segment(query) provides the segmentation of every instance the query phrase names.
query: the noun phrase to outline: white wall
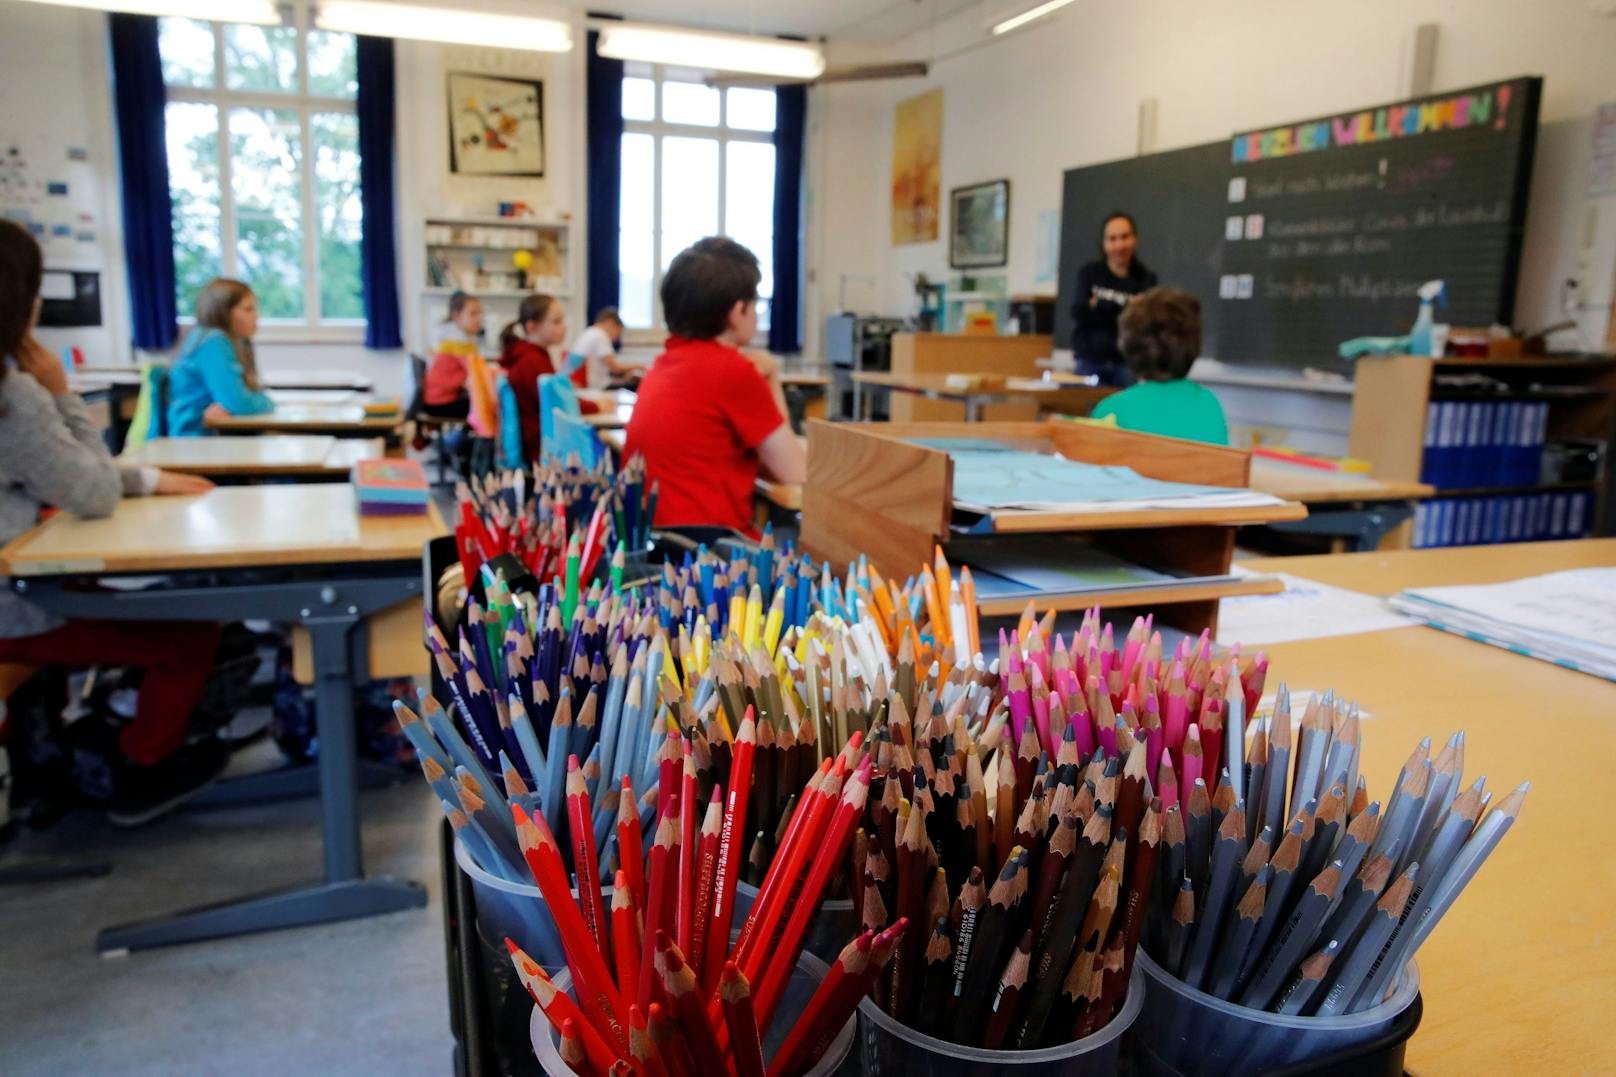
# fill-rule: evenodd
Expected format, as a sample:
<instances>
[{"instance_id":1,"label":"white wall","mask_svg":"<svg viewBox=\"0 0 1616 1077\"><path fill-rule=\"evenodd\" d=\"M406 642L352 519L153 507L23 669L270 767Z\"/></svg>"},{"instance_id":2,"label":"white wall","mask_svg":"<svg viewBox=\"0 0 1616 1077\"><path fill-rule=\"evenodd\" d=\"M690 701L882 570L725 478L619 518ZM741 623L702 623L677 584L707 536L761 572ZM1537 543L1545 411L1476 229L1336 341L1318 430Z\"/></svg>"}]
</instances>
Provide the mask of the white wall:
<instances>
[{"instance_id":1,"label":"white wall","mask_svg":"<svg viewBox=\"0 0 1616 1077\"><path fill-rule=\"evenodd\" d=\"M1585 193L1592 116L1599 102L1616 100L1616 18L1596 14L1588 0L1334 0L1306 3L1248 0L1203 4L1153 0L1111 6L1084 0L989 44L976 7L878 53L885 60L934 58L929 78L831 85L812 90L809 326L813 351L825 315L836 309L840 274L873 274L879 282L873 304L849 304L879 313L909 313L915 307L905 274L947 275L946 231L937 243L892 248L887 197L894 104L936 85L944 89L942 189L1008 176L1012 185L1008 276L1011 292L1054 290L1034 281L1038 214L1059 209L1062 170L1135 154L1139 102L1158 100L1156 150L1174 149L1227 137L1234 132L1396 99L1408 95L1407 55L1416 24L1439 24L1434 89L1451 89L1523 74L1544 74L1543 130L1536 162L1516 321L1535 328L1560 318L1559 284L1577 268L1586 237L1593 243L1585 268L1596 303L1608 304L1616 265L1616 196L1590 200ZM1606 311L1587 311L1581 317L1584 347L1604 339ZM1556 345L1576 347L1577 338L1561 336Z\"/></svg>"}]
</instances>

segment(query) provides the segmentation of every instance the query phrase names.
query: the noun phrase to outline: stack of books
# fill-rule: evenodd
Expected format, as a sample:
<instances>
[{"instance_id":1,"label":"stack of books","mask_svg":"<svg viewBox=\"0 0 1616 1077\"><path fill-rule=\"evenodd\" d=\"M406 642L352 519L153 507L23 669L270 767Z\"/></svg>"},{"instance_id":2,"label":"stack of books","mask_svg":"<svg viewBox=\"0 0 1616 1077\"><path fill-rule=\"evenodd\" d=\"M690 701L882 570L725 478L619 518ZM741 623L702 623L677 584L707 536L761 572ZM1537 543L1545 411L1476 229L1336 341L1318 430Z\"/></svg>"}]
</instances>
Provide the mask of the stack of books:
<instances>
[{"instance_id":1,"label":"stack of books","mask_svg":"<svg viewBox=\"0 0 1616 1077\"><path fill-rule=\"evenodd\" d=\"M1547 402L1526 400L1448 400L1429 403L1425 425L1421 480L1440 489L1531 486L1539 483L1549 406Z\"/></svg>"},{"instance_id":2,"label":"stack of books","mask_svg":"<svg viewBox=\"0 0 1616 1077\"><path fill-rule=\"evenodd\" d=\"M369 401L364 404L364 413L367 418L390 418L397 417L400 413L400 400L396 397L380 398Z\"/></svg>"},{"instance_id":3,"label":"stack of books","mask_svg":"<svg viewBox=\"0 0 1616 1077\"><path fill-rule=\"evenodd\" d=\"M404 459L382 458L358 461L354 466L352 480L362 515L409 515L426 513L431 492L420 462Z\"/></svg>"}]
</instances>

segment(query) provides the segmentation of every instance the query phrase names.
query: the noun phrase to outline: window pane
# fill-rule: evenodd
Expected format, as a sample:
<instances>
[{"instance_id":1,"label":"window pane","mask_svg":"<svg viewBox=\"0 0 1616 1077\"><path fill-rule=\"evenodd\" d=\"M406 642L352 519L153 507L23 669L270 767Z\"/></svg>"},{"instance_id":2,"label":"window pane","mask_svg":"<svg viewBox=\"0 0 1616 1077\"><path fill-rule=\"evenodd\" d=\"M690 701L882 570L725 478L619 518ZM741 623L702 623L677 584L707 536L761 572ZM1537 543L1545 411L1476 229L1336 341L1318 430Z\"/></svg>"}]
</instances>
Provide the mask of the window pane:
<instances>
[{"instance_id":1,"label":"window pane","mask_svg":"<svg viewBox=\"0 0 1616 1077\"><path fill-rule=\"evenodd\" d=\"M160 58L164 81L167 85L212 88L215 82L216 39L211 25L205 22L178 17L161 17L158 21Z\"/></svg>"},{"instance_id":2,"label":"window pane","mask_svg":"<svg viewBox=\"0 0 1616 1077\"><path fill-rule=\"evenodd\" d=\"M298 41L296 28L232 24L224 27L226 82L230 89L291 93L297 90Z\"/></svg>"},{"instance_id":3,"label":"window pane","mask_svg":"<svg viewBox=\"0 0 1616 1077\"><path fill-rule=\"evenodd\" d=\"M303 247L301 191L300 128L298 113L292 110L236 108L229 113L232 186L237 234L237 275L254 289L263 318L304 318Z\"/></svg>"},{"instance_id":4,"label":"window pane","mask_svg":"<svg viewBox=\"0 0 1616 1077\"><path fill-rule=\"evenodd\" d=\"M669 137L662 139L661 221L662 225L661 262L664 270L679 252L697 240L718 233L718 194L719 142L712 138Z\"/></svg>"},{"instance_id":5,"label":"window pane","mask_svg":"<svg viewBox=\"0 0 1616 1077\"><path fill-rule=\"evenodd\" d=\"M655 85L653 79L624 77L622 87L622 117L627 120L635 120L650 121L655 119Z\"/></svg>"},{"instance_id":6,"label":"window pane","mask_svg":"<svg viewBox=\"0 0 1616 1077\"><path fill-rule=\"evenodd\" d=\"M619 268L619 310L626 326L649 328L654 322L653 284L654 270L654 137L648 134L625 133L621 141Z\"/></svg>"},{"instance_id":7,"label":"window pane","mask_svg":"<svg viewBox=\"0 0 1616 1077\"><path fill-rule=\"evenodd\" d=\"M355 35L312 29L307 32L307 52L309 91L312 95L348 98L355 98L357 90L356 59L356 40Z\"/></svg>"},{"instance_id":8,"label":"window pane","mask_svg":"<svg viewBox=\"0 0 1616 1077\"><path fill-rule=\"evenodd\" d=\"M176 270L176 307L183 316L193 314L200 289L210 279L222 274L219 169L219 122L216 106L184 102L165 105L165 125Z\"/></svg>"},{"instance_id":9,"label":"window pane","mask_svg":"<svg viewBox=\"0 0 1616 1077\"><path fill-rule=\"evenodd\" d=\"M772 246L775 158L775 148L771 143L729 142L726 149L725 233L747 247L758 257L762 268L761 295L772 295Z\"/></svg>"},{"instance_id":10,"label":"window pane","mask_svg":"<svg viewBox=\"0 0 1616 1077\"><path fill-rule=\"evenodd\" d=\"M776 94L773 90L754 88L735 87L727 90L726 121L728 127L754 131L774 131L776 124Z\"/></svg>"},{"instance_id":11,"label":"window pane","mask_svg":"<svg viewBox=\"0 0 1616 1077\"><path fill-rule=\"evenodd\" d=\"M711 126L717 126L719 121L719 90L696 83L666 81L662 84L663 94L662 117L666 122Z\"/></svg>"},{"instance_id":12,"label":"window pane","mask_svg":"<svg viewBox=\"0 0 1616 1077\"><path fill-rule=\"evenodd\" d=\"M320 316L323 320L364 318L364 311L360 262L361 210L357 117L352 113L317 113L310 117L314 158L314 209L318 218L320 291Z\"/></svg>"}]
</instances>

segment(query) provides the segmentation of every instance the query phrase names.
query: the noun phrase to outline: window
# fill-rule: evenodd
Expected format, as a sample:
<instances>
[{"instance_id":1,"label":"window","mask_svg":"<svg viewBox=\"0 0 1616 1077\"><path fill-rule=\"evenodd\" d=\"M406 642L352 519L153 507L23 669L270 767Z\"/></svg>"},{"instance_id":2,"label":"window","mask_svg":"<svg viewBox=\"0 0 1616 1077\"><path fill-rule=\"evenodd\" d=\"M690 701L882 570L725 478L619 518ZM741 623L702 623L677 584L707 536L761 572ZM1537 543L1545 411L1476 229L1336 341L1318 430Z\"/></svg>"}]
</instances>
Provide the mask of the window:
<instances>
[{"instance_id":1,"label":"window","mask_svg":"<svg viewBox=\"0 0 1616 1077\"><path fill-rule=\"evenodd\" d=\"M212 276L238 277L254 288L264 321L303 327L364 320L359 254L361 213L356 92L356 38L307 27L305 7L294 26L237 25L170 17L159 19L160 58L168 95L165 116L175 247L177 303L182 318L193 315L198 291Z\"/></svg>"},{"instance_id":2,"label":"window","mask_svg":"<svg viewBox=\"0 0 1616 1077\"><path fill-rule=\"evenodd\" d=\"M760 260L759 327L766 330L773 287L772 265L776 95L773 90L744 87L721 89L703 85L694 72L629 64L622 85L623 133L620 194L619 309L627 327L652 328L662 322L658 293L663 272L681 250L707 235L724 234L747 246Z\"/></svg>"}]
</instances>

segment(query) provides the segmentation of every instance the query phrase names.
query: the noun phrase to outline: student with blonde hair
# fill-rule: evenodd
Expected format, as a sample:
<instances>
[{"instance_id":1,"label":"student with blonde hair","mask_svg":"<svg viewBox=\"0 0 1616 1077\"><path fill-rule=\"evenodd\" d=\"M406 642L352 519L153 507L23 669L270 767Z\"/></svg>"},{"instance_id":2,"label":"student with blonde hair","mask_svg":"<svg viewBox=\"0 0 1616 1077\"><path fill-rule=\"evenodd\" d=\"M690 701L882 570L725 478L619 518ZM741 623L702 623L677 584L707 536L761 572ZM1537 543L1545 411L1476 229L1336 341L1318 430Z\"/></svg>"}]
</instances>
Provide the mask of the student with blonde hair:
<instances>
[{"instance_id":1,"label":"student with blonde hair","mask_svg":"<svg viewBox=\"0 0 1616 1077\"><path fill-rule=\"evenodd\" d=\"M256 367L252 339L258 327L258 302L250 287L237 279L217 278L204 285L197 300L196 322L168 373L167 435L172 436L200 436L206 433L205 421L210 414L251 415L273 411L274 403L262 390Z\"/></svg>"}]
</instances>

